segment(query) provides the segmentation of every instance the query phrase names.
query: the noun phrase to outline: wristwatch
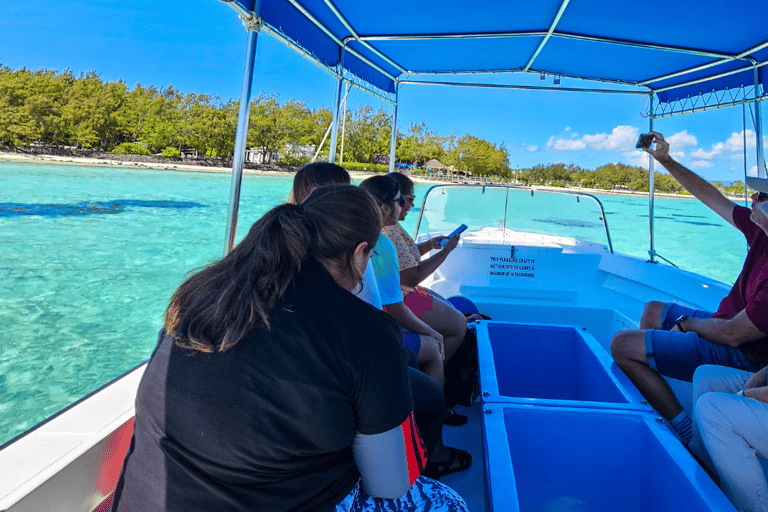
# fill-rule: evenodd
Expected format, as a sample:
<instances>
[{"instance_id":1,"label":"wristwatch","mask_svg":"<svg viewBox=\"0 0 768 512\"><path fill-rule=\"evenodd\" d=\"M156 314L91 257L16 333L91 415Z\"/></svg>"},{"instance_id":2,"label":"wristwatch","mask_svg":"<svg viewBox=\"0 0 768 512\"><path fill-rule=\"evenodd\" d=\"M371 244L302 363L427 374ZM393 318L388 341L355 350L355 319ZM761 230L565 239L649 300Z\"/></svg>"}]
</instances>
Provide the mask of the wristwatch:
<instances>
[{"instance_id":1,"label":"wristwatch","mask_svg":"<svg viewBox=\"0 0 768 512\"><path fill-rule=\"evenodd\" d=\"M679 330L679 331L684 332L688 332L682 327L682 322L690 318L686 315L682 315L676 319L675 324Z\"/></svg>"}]
</instances>

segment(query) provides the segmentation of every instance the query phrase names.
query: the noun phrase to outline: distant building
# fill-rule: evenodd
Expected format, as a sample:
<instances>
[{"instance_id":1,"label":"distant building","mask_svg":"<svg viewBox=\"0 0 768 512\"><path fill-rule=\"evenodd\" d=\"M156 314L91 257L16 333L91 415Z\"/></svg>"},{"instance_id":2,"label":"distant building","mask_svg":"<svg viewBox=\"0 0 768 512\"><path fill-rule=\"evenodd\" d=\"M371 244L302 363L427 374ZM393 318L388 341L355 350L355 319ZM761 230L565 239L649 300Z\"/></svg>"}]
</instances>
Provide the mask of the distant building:
<instances>
[{"instance_id":1,"label":"distant building","mask_svg":"<svg viewBox=\"0 0 768 512\"><path fill-rule=\"evenodd\" d=\"M180 153L180 157L183 158L188 158L197 159L198 157L198 152L196 149L186 148L181 148L179 149Z\"/></svg>"},{"instance_id":2,"label":"distant building","mask_svg":"<svg viewBox=\"0 0 768 512\"><path fill-rule=\"evenodd\" d=\"M315 145L302 145L290 143L286 143L280 152L276 152L272 151L268 152L262 147L254 147L246 149L245 161L250 163L263 164L277 164L282 158L289 157L295 159L309 159L314 155Z\"/></svg>"},{"instance_id":3,"label":"distant building","mask_svg":"<svg viewBox=\"0 0 768 512\"><path fill-rule=\"evenodd\" d=\"M316 145L302 145L290 143L287 143L281 153L284 156L288 156L295 159L308 158L312 158L316 149Z\"/></svg>"},{"instance_id":4,"label":"distant building","mask_svg":"<svg viewBox=\"0 0 768 512\"><path fill-rule=\"evenodd\" d=\"M436 159L432 159L425 163L423 167L428 170L433 171L443 171L447 170L447 167Z\"/></svg>"},{"instance_id":5,"label":"distant building","mask_svg":"<svg viewBox=\"0 0 768 512\"><path fill-rule=\"evenodd\" d=\"M259 164L271 164L276 163L279 159L279 154L276 152L268 152L262 147L255 147L246 149L245 162Z\"/></svg>"}]
</instances>

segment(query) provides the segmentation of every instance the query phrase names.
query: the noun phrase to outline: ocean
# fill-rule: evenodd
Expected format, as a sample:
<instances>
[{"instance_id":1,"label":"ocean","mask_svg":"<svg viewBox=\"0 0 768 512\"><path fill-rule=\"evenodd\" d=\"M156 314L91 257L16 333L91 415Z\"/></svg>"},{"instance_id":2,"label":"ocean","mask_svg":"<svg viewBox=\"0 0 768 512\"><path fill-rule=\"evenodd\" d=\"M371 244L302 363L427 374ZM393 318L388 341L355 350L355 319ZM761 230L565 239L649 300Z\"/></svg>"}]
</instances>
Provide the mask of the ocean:
<instances>
[{"instance_id":1,"label":"ocean","mask_svg":"<svg viewBox=\"0 0 768 512\"><path fill-rule=\"evenodd\" d=\"M0 445L147 359L155 344L165 308L173 292L189 272L223 255L230 175L123 168L3 162L0 167ZM729 283L736 279L747 251L743 236L696 200L656 199L656 251L680 267ZM646 198L601 195L616 252L648 257L648 206ZM287 199L292 178L245 175L243 181L238 232L238 241L264 212ZM480 213L472 202L454 201L450 218L471 225ZM573 228L573 224L550 212L532 219L549 228ZM402 224L413 234L418 214L415 210ZM417 205L432 185L416 184ZM596 242L606 243L598 225ZM510 217L506 224L511 227L518 219Z\"/></svg>"}]
</instances>

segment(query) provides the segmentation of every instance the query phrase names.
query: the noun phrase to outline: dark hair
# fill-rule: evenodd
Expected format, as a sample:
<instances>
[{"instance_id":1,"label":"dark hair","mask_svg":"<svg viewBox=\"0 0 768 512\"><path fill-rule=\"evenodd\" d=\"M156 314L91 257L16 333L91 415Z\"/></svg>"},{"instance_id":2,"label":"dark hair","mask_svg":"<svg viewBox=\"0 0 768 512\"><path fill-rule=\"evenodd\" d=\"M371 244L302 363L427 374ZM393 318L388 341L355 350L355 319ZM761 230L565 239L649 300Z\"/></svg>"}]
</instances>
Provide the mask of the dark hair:
<instances>
[{"instance_id":1,"label":"dark hair","mask_svg":"<svg viewBox=\"0 0 768 512\"><path fill-rule=\"evenodd\" d=\"M394 172L387 174L390 178L395 180L399 184L400 192L405 195L411 195L414 189L414 182L407 176L399 172Z\"/></svg>"},{"instance_id":2,"label":"dark hair","mask_svg":"<svg viewBox=\"0 0 768 512\"><path fill-rule=\"evenodd\" d=\"M276 304L284 295L304 262L311 258L333 262L353 275L356 283L362 281L362 274L355 264L354 251L361 242L367 242L369 251L376 245L381 227L381 215L379 209L368 193L349 185L332 185L316 189L300 205L285 204L272 209L254 224L245 238L225 257L193 275L175 292L166 311L164 326L166 332L182 347L205 352L224 351L234 346L251 330L262 325L270 327L270 315Z\"/></svg>"},{"instance_id":3,"label":"dark hair","mask_svg":"<svg viewBox=\"0 0 768 512\"><path fill-rule=\"evenodd\" d=\"M361 183L360 187L370 193L380 206L386 205L391 206L400 191L399 184L388 175L379 175L368 178Z\"/></svg>"},{"instance_id":4,"label":"dark hair","mask_svg":"<svg viewBox=\"0 0 768 512\"><path fill-rule=\"evenodd\" d=\"M324 162L315 162L304 166L297 172L294 178L292 190L288 200L289 203L300 203L315 189L321 186L336 184L342 184L349 185L351 181L349 174L345 169L336 164Z\"/></svg>"}]
</instances>

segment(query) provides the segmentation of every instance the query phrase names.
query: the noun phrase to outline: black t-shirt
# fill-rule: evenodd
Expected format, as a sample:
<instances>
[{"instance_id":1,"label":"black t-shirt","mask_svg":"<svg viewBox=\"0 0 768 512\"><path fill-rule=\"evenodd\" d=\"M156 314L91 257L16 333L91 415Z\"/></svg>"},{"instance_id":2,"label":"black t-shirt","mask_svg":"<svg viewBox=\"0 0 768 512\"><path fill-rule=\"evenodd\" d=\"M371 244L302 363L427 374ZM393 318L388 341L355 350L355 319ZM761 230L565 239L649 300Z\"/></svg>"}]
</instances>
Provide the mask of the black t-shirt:
<instances>
[{"instance_id":1,"label":"black t-shirt","mask_svg":"<svg viewBox=\"0 0 768 512\"><path fill-rule=\"evenodd\" d=\"M271 317L272 329L258 328L229 351L206 354L181 348L164 336L149 363L138 389L134 437L116 492L113 510L120 512L185 511L329 511L349 493L359 477L351 449L356 430L364 434L379 434L401 425L413 408L406 367L407 359L396 324L389 317L338 286L318 262L308 262Z\"/></svg>"}]
</instances>

